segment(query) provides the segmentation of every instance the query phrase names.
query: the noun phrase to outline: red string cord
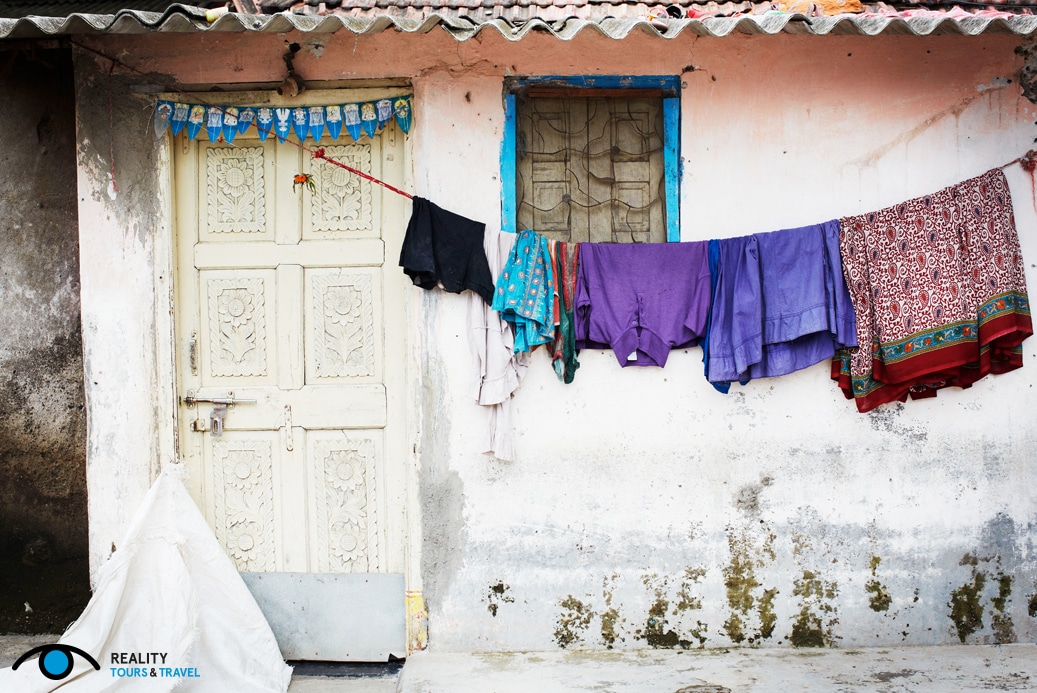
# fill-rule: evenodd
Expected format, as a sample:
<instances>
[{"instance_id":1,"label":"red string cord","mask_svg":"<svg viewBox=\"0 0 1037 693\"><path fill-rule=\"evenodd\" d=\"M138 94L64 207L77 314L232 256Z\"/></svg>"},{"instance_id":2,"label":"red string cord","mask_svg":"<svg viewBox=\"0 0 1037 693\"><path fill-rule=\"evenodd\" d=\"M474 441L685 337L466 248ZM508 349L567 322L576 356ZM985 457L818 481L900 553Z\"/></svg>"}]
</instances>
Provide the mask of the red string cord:
<instances>
[{"instance_id":1,"label":"red string cord","mask_svg":"<svg viewBox=\"0 0 1037 693\"><path fill-rule=\"evenodd\" d=\"M1030 150L1021 157L1010 163L1018 162L1025 171L1029 174L1031 181L1031 193L1032 201L1035 211L1037 211L1037 180L1035 180L1035 170L1037 170L1037 150Z\"/></svg>"},{"instance_id":2,"label":"red string cord","mask_svg":"<svg viewBox=\"0 0 1037 693\"><path fill-rule=\"evenodd\" d=\"M338 161L326 155L324 147L312 149L299 142L295 142L287 138L278 137L279 140L292 145L309 154L316 159L321 159L379 185L408 199L413 199L413 195L359 170ZM111 75L116 64L139 75L151 78L151 76L113 57L75 41L71 41L76 46L110 61L111 65L109 72L109 93L110 127L113 119L113 103L112 98ZM189 100L197 102L226 114L226 109L178 89L174 87L167 90L173 93L190 97ZM114 192L114 177L115 173L114 158L114 145L112 144L111 160L112 164L112 183ZM278 136L267 128L261 128L257 122L257 130Z\"/></svg>"},{"instance_id":3,"label":"red string cord","mask_svg":"<svg viewBox=\"0 0 1037 693\"><path fill-rule=\"evenodd\" d=\"M360 176L365 179L378 184L391 191L410 199L414 199L412 195L374 177L331 158L326 156L324 148L319 148L312 150L302 147L306 151L310 151L314 159L321 159Z\"/></svg>"}]
</instances>

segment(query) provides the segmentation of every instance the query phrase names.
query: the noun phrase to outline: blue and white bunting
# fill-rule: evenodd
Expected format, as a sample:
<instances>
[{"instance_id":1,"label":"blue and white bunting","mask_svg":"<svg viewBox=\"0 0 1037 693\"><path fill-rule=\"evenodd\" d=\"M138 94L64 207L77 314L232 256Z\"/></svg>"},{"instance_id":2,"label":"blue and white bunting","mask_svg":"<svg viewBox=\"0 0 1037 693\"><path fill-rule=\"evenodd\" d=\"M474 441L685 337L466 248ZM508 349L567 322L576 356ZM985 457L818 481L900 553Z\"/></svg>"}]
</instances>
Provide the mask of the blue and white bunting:
<instances>
[{"instance_id":1,"label":"blue and white bunting","mask_svg":"<svg viewBox=\"0 0 1037 693\"><path fill-rule=\"evenodd\" d=\"M166 101L159 101L156 105L153 121L154 130L157 137L161 137L164 131L170 126L170 122L173 114L173 103Z\"/></svg>"},{"instance_id":2,"label":"blue and white bunting","mask_svg":"<svg viewBox=\"0 0 1037 693\"><path fill-rule=\"evenodd\" d=\"M238 133L239 108L235 107L227 107L223 115L223 138L228 143L232 143L235 137Z\"/></svg>"},{"instance_id":3,"label":"blue and white bunting","mask_svg":"<svg viewBox=\"0 0 1037 693\"><path fill-rule=\"evenodd\" d=\"M223 109L219 108L209 108L207 112L207 119L206 128L209 141L213 143L217 142L222 134L223 126Z\"/></svg>"},{"instance_id":4,"label":"blue and white bunting","mask_svg":"<svg viewBox=\"0 0 1037 693\"><path fill-rule=\"evenodd\" d=\"M340 137L342 126L342 111L341 106L336 105L326 106L326 123L329 135L335 140Z\"/></svg>"},{"instance_id":5,"label":"blue and white bunting","mask_svg":"<svg viewBox=\"0 0 1037 693\"><path fill-rule=\"evenodd\" d=\"M375 105L374 103L365 103L361 105L361 123L363 131L372 139L376 133L378 128L378 122Z\"/></svg>"},{"instance_id":6,"label":"blue and white bunting","mask_svg":"<svg viewBox=\"0 0 1037 693\"><path fill-rule=\"evenodd\" d=\"M206 108L200 105L193 105L190 109L190 113L187 120L186 131L189 140L194 140L200 132L205 121L206 113Z\"/></svg>"},{"instance_id":7,"label":"blue and white bunting","mask_svg":"<svg viewBox=\"0 0 1037 693\"><path fill-rule=\"evenodd\" d=\"M173 105L173 114L169 126L171 131L174 136L178 135L182 131L186 124L188 119L190 108L188 104L177 103ZM161 136L162 132L157 132L156 135Z\"/></svg>"},{"instance_id":8,"label":"blue and white bunting","mask_svg":"<svg viewBox=\"0 0 1037 693\"><path fill-rule=\"evenodd\" d=\"M309 108L309 135L317 142L319 142L323 134L325 122L324 117L324 107L320 106L314 106Z\"/></svg>"},{"instance_id":9,"label":"blue and white bunting","mask_svg":"<svg viewBox=\"0 0 1037 693\"><path fill-rule=\"evenodd\" d=\"M241 108L238 114L238 134L242 134L254 123L256 116L256 111L252 108Z\"/></svg>"},{"instance_id":10,"label":"blue and white bunting","mask_svg":"<svg viewBox=\"0 0 1037 693\"><path fill-rule=\"evenodd\" d=\"M347 131L354 141L358 141L361 136L360 105L353 103L343 105L343 118Z\"/></svg>"},{"instance_id":11,"label":"blue and white bunting","mask_svg":"<svg viewBox=\"0 0 1037 693\"><path fill-rule=\"evenodd\" d=\"M209 142L223 141L230 143L253 128L261 141L265 141L272 131L282 143L293 133L301 142L308 140L318 143L325 134L338 141L344 128L354 142L366 137L373 138L394 121L403 133L408 133L412 124L411 96L402 96L361 103L349 103L324 106L289 107L200 105L163 100L156 103L153 119L153 127L156 137L162 137L167 130L175 136L184 131L190 140L196 139L204 128Z\"/></svg>"},{"instance_id":12,"label":"blue and white bunting","mask_svg":"<svg viewBox=\"0 0 1037 693\"><path fill-rule=\"evenodd\" d=\"M294 131L299 140L302 141L306 140L308 129L308 116L306 108L297 107L292 110L292 118Z\"/></svg>"},{"instance_id":13,"label":"blue and white bunting","mask_svg":"<svg viewBox=\"0 0 1037 693\"><path fill-rule=\"evenodd\" d=\"M268 107L262 107L257 109L256 114L256 124L258 135L261 141L265 141L273 129L274 114L272 109Z\"/></svg>"},{"instance_id":14,"label":"blue and white bunting","mask_svg":"<svg viewBox=\"0 0 1037 693\"><path fill-rule=\"evenodd\" d=\"M396 121L400 128L405 134L409 133L412 123L412 114L410 98L400 98L393 101L394 111Z\"/></svg>"},{"instance_id":15,"label":"blue and white bunting","mask_svg":"<svg viewBox=\"0 0 1037 693\"><path fill-rule=\"evenodd\" d=\"M288 136L290 131L290 124L291 108L274 108L275 120L274 130L277 135L280 142L284 142Z\"/></svg>"},{"instance_id":16,"label":"blue and white bunting","mask_svg":"<svg viewBox=\"0 0 1037 693\"><path fill-rule=\"evenodd\" d=\"M378 123L378 130L381 131L389 121L391 121L393 117L393 112L392 101L389 99L383 99L376 102L376 111Z\"/></svg>"}]
</instances>

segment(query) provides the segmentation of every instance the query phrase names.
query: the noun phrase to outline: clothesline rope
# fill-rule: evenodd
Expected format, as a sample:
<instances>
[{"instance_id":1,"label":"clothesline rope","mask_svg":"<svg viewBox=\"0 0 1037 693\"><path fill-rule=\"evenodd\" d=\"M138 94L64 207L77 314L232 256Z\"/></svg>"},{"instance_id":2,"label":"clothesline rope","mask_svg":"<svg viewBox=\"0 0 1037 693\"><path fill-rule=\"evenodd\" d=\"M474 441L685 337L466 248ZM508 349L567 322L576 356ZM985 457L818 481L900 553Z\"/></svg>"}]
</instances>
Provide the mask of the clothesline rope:
<instances>
[{"instance_id":1,"label":"clothesline rope","mask_svg":"<svg viewBox=\"0 0 1037 693\"><path fill-rule=\"evenodd\" d=\"M1037 178L1035 178L1035 170L1037 170L1037 150L1028 150L1025 154L1014 160L1009 162L1000 168L1004 169L1018 162L1029 175L1031 180L1031 197L1033 208L1037 213Z\"/></svg>"},{"instance_id":2,"label":"clothesline rope","mask_svg":"<svg viewBox=\"0 0 1037 693\"><path fill-rule=\"evenodd\" d=\"M311 148L287 138L279 138L278 139L310 154L312 158L320 159L364 178L408 199L413 199L413 195L359 170L327 156L323 147ZM150 78L153 77L137 69L116 58L75 41L70 42L76 46L110 61L112 65L109 71L109 79L116 64L136 74ZM165 85L168 91L183 96L188 96L195 101L226 114L226 110L222 107L179 89ZM256 127L264 131L269 135L274 132L268 128L264 129L257 122ZM114 151L111 156L112 160L112 179L114 185Z\"/></svg>"}]
</instances>

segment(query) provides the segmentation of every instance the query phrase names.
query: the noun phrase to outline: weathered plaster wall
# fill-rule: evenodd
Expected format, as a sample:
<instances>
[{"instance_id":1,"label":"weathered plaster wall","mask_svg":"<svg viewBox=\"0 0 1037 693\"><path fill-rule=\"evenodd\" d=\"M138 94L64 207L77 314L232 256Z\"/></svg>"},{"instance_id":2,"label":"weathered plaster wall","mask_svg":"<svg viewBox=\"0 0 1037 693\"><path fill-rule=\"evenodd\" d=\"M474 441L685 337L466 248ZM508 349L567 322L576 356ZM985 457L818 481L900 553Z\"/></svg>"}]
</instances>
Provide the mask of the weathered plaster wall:
<instances>
[{"instance_id":1,"label":"weathered plaster wall","mask_svg":"<svg viewBox=\"0 0 1037 693\"><path fill-rule=\"evenodd\" d=\"M489 417L470 401L471 363L466 342L464 297L428 294L413 321L425 334L421 432L423 573L432 647L447 650L512 650L750 645L873 645L1027 640L1037 636L1036 474L1029 456L1037 440L1034 400L1036 341L1025 344L1028 368L927 400L859 415L828 380L826 365L718 395L702 379L699 349L673 354L665 369L620 369L610 353L585 351L575 384L563 387L539 353L515 401L516 460L507 463L482 456L477 440ZM415 87L414 190L469 217L499 223L502 77L508 74L682 73L682 233L684 241L771 230L874 209L932 191L1011 160L1032 145L1037 108L1020 97L1015 37L754 37L654 39L638 34L618 43L587 33L568 43L534 34L514 45L489 33L461 45L439 31L422 36L133 36L110 41L104 49L139 57L138 69L175 75L181 84L279 82L285 44L300 42L297 70L308 81L410 76ZM1029 178L1013 167L1010 175L1031 287L1037 285L1037 229ZM139 237L118 231L134 249ZM89 110L100 124L103 103Z\"/></svg>"},{"instance_id":2,"label":"weathered plaster wall","mask_svg":"<svg viewBox=\"0 0 1037 693\"><path fill-rule=\"evenodd\" d=\"M87 464L91 577L118 546L128 523L163 462L173 459L173 430L170 309L170 243L166 151L151 133L149 99L132 92L135 76L109 72L110 64L100 64L91 54L77 52L75 74L78 156L78 203L85 383L90 424L87 439Z\"/></svg>"},{"instance_id":3,"label":"weathered plaster wall","mask_svg":"<svg viewBox=\"0 0 1037 693\"><path fill-rule=\"evenodd\" d=\"M85 605L87 590L87 527L85 456L85 417L79 307L79 273L75 192L75 146L71 56L68 51L22 48L0 53L0 124L0 165L6 173L0 191L0 401L0 632L53 632L64 628Z\"/></svg>"}]
</instances>

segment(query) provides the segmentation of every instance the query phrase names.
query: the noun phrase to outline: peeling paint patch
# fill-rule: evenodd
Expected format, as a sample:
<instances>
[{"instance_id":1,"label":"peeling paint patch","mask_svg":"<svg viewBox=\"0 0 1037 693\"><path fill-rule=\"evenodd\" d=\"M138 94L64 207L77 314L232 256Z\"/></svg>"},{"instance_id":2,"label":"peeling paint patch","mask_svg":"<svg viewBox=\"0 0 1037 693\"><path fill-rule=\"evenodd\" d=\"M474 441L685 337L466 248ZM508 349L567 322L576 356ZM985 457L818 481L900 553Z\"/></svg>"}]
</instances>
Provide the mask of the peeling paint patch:
<instances>
[{"instance_id":1,"label":"peeling paint patch","mask_svg":"<svg viewBox=\"0 0 1037 693\"><path fill-rule=\"evenodd\" d=\"M490 586L487 595L488 604L487 608L493 617L497 616L499 604L504 603L514 603L514 598L506 593L511 588L501 581L496 584Z\"/></svg>"},{"instance_id":2,"label":"peeling paint patch","mask_svg":"<svg viewBox=\"0 0 1037 693\"><path fill-rule=\"evenodd\" d=\"M585 604L573 596L569 595L558 604L562 609L554 634L554 638L559 647L563 649L582 642L584 634L589 627L595 613Z\"/></svg>"},{"instance_id":3,"label":"peeling paint patch","mask_svg":"<svg viewBox=\"0 0 1037 693\"><path fill-rule=\"evenodd\" d=\"M666 617L670 602L665 597L667 580L655 574L642 576L642 581L646 588L653 591L655 598L649 609L644 626L635 632L635 638L646 641L652 648L676 648L680 642L680 638L673 629L667 630L668 621Z\"/></svg>"},{"instance_id":4,"label":"peeling paint patch","mask_svg":"<svg viewBox=\"0 0 1037 693\"><path fill-rule=\"evenodd\" d=\"M707 573L704 567L689 567L683 572L672 609L668 589L669 579L655 574L647 574L642 577L642 582L655 598L649 609L644 626L635 632L635 638L646 641L652 648L689 649L696 645L691 640L697 640L699 649L704 647L707 637L708 625L700 620L686 632L691 637L682 637L681 621L686 613L702 609L702 599L693 593L693 587Z\"/></svg>"},{"instance_id":5,"label":"peeling paint patch","mask_svg":"<svg viewBox=\"0 0 1037 693\"><path fill-rule=\"evenodd\" d=\"M800 597L801 608L795 619L789 640L795 647L832 647L835 639L833 628L838 623L835 607L832 603L838 592L837 582L823 580L814 572L805 570L801 578L794 581L793 595Z\"/></svg>"},{"instance_id":6,"label":"peeling paint patch","mask_svg":"<svg viewBox=\"0 0 1037 693\"><path fill-rule=\"evenodd\" d=\"M615 583L618 579L618 573L613 573L612 575L603 579L603 594L606 610L600 615L600 628L602 641L608 649L613 649L617 640L624 641L626 640L617 634L617 629L623 621L618 611L613 605Z\"/></svg>"},{"instance_id":7,"label":"peeling paint patch","mask_svg":"<svg viewBox=\"0 0 1037 693\"><path fill-rule=\"evenodd\" d=\"M680 589L677 595L679 599L675 607L675 612L680 612L701 609L702 605L701 599L691 593L692 585L698 582L705 576L706 572L705 568L697 567L686 568Z\"/></svg>"},{"instance_id":8,"label":"peeling paint patch","mask_svg":"<svg viewBox=\"0 0 1037 693\"><path fill-rule=\"evenodd\" d=\"M1011 80L1004 77L991 78L990 82L983 84L979 84L976 88L977 92L983 92L992 89L999 89L1007 87L1011 84Z\"/></svg>"}]
</instances>

